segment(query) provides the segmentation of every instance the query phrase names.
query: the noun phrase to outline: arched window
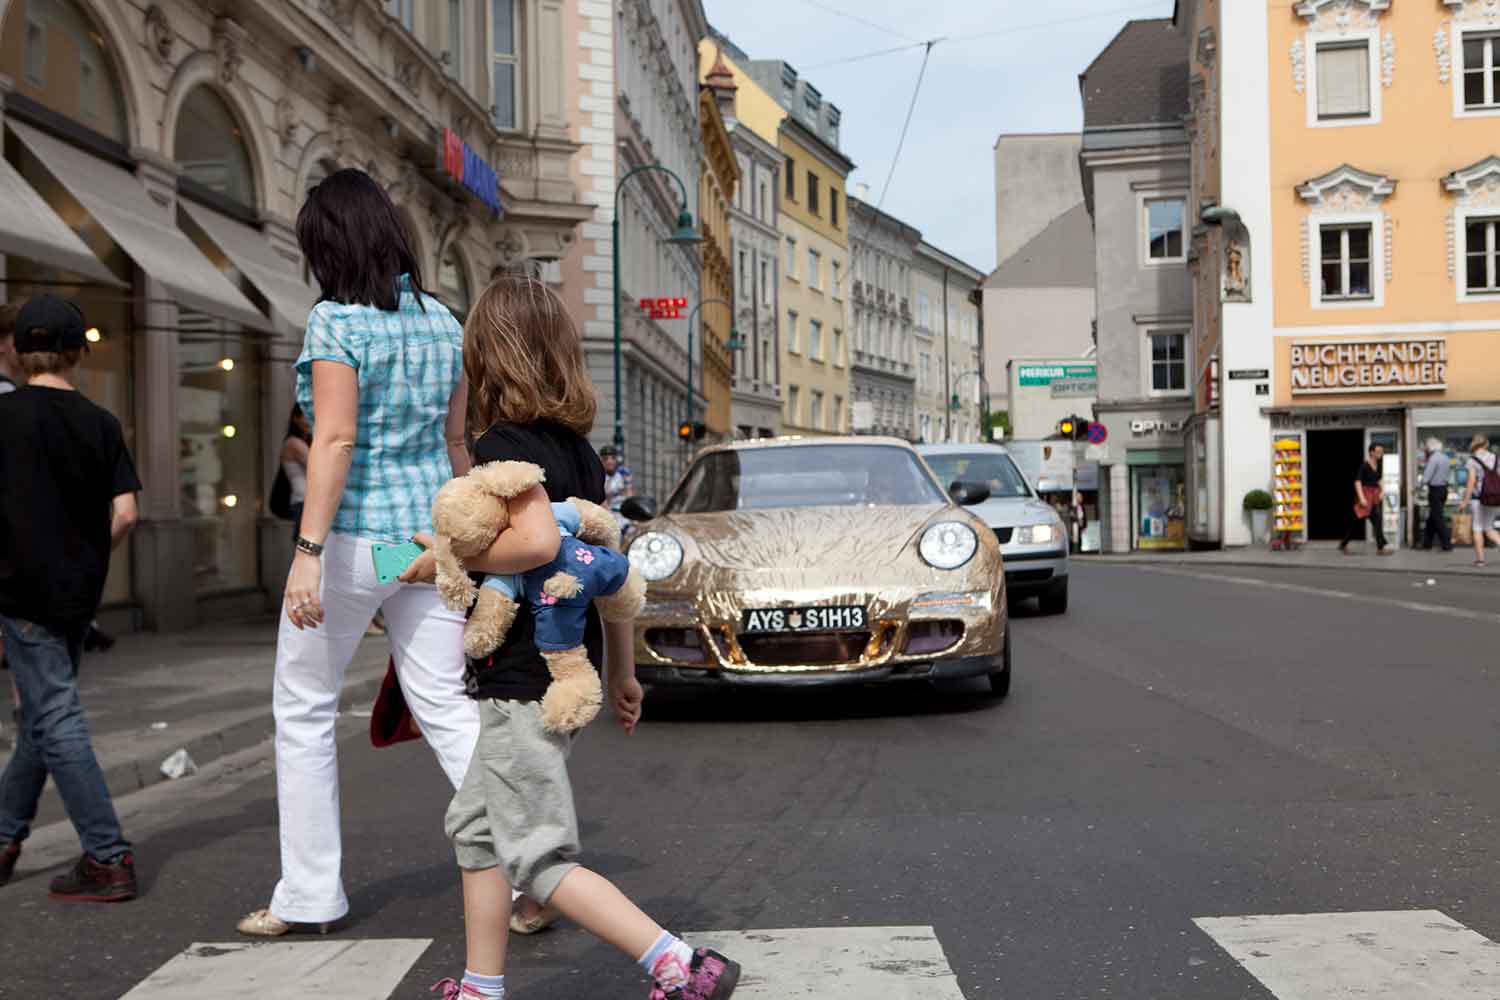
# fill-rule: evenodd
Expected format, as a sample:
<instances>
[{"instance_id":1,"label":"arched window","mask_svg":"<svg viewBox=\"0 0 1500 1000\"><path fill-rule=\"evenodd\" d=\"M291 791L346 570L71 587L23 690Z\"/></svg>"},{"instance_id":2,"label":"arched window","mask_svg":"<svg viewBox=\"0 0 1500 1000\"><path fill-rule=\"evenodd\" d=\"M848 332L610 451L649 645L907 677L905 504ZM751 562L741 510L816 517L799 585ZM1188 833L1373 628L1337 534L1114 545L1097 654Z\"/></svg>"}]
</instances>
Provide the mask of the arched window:
<instances>
[{"instance_id":1,"label":"arched window","mask_svg":"<svg viewBox=\"0 0 1500 1000\"><path fill-rule=\"evenodd\" d=\"M438 288L440 297L459 317L468 314L471 302L471 295L466 263L461 251L455 246L450 246L444 253L439 269Z\"/></svg>"},{"instance_id":2,"label":"arched window","mask_svg":"<svg viewBox=\"0 0 1500 1000\"><path fill-rule=\"evenodd\" d=\"M18 94L121 144L129 144L125 95L114 61L105 46L103 33L73 0L12 0L0 37L0 72L12 79Z\"/></svg>"},{"instance_id":3,"label":"arched window","mask_svg":"<svg viewBox=\"0 0 1500 1000\"><path fill-rule=\"evenodd\" d=\"M174 156L185 178L240 205L253 210L256 205L256 193L250 153L239 123L222 97L208 86L200 85L188 93L182 103L176 128Z\"/></svg>"}]
</instances>

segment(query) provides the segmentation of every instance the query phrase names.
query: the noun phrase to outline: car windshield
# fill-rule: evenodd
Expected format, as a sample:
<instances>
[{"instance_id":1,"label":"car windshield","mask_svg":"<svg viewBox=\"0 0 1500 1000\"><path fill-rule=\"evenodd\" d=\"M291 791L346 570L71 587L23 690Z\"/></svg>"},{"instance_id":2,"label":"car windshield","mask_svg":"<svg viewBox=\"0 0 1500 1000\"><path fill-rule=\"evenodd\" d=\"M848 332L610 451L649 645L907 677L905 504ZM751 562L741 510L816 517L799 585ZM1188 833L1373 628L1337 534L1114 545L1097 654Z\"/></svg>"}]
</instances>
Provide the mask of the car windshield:
<instances>
[{"instance_id":1,"label":"car windshield","mask_svg":"<svg viewBox=\"0 0 1500 1000\"><path fill-rule=\"evenodd\" d=\"M801 445L716 452L700 457L666 507L666 513L692 514L730 511L825 506L902 505L942 504L947 498L910 451L898 447L874 445Z\"/></svg>"},{"instance_id":2,"label":"car windshield","mask_svg":"<svg viewBox=\"0 0 1500 1000\"><path fill-rule=\"evenodd\" d=\"M987 485L992 498L1019 498L1031 496L1031 492L1022 475L1008 455L1002 452L987 452L926 454L925 459L943 484L950 484L957 481Z\"/></svg>"}]
</instances>

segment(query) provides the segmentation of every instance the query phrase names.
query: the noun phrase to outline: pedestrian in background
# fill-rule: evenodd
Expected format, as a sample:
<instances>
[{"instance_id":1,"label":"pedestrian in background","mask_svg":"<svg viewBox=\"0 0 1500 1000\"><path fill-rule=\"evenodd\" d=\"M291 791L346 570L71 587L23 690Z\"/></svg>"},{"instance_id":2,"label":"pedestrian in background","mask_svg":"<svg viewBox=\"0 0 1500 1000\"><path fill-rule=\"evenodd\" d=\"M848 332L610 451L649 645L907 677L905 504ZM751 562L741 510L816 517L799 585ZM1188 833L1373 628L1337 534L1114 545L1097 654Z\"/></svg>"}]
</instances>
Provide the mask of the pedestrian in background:
<instances>
[{"instance_id":1,"label":"pedestrian in background","mask_svg":"<svg viewBox=\"0 0 1500 1000\"><path fill-rule=\"evenodd\" d=\"M344 168L321 181L308 195L296 221L299 244L322 292L307 320L303 351L295 364L297 400L311 421L304 502L279 630L273 696L282 875L267 909L251 912L237 926L248 936L280 936L299 923L326 927L346 914L349 906L341 878L341 841L335 724L343 675L377 609L385 610L397 676L407 703L452 785L462 782L478 736L478 712L463 690L462 616L445 608L434 585L435 563L429 550L415 559L395 582L379 583L372 556L375 543L401 544L414 537L430 548L431 505L440 486L470 467L464 432L466 394L462 376L462 329L447 308L423 290L418 263L387 193L361 170Z\"/></svg>"},{"instance_id":2,"label":"pedestrian in background","mask_svg":"<svg viewBox=\"0 0 1500 1000\"><path fill-rule=\"evenodd\" d=\"M1367 458L1360 465L1354 484L1355 502L1353 506L1353 521L1338 549L1343 553L1349 555L1348 544L1355 539L1363 541L1365 537L1364 524L1369 522L1377 544L1377 555L1391 555L1383 529L1382 501L1383 497L1382 474L1383 446L1374 444L1369 448Z\"/></svg>"},{"instance_id":3,"label":"pedestrian in background","mask_svg":"<svg viewBox=\"0 0 1500 1000\"><path fill-rule=\"evenodd\" d=\"M16 318L25 300L0 306L0 396L14 391L23 377L14 342L14 337Z\"/></svg>"},{"instance_id":4,"label":"pedestrian in background","mask_svg":"<svg viewBox=\"0 0 1500 1000\"><path fill-rule=\"evenodd\" d=\"M1500 457L1490 450L1490 442L1487 436L1480 434L1472 438L1465 498L1465 503L1472 505L1473 541L1476 555L1475 566L1486 566L1485 553L1486 539L1500 547L1500 531L1495 528L1496 519L1500 517Z\"/></svg>"},{"instance_id":5,"label":"pedestrian in background","mask_svg":"<svg viewBox=\"0 0 1500 1000\"><path fill-rule=\"evenodd\" d=\"M306 497L306 476L312 433L310 425L300 404L293 403L279 458L281 475L285 477L287 484L287 517L294 525L294 538L301 519Z\"/></svg>"},{"instance_id":6,"label":"pedestrian in background","mask_svg":"<svg viewBox=\"0 0 1500 1000\"><path fill-rule=\"evenodd\" d=\"M605 476L604 484L605 506L618 515L623 502L634 495L633 476L628 466L624 465L620 452L613 446L605 446L599 450L598 454L602 464Z\"/></svg>"},{"instance_id":7,"label":"pedestrian in background","mask_svg":"<svg viewBox=\"0 0 1500 1000\"><path fill-rule=\"evenodd\" d=\"M1438 438L1430 438L1426 443L1426 463L1418 484L1427 488L1428 513L1425 523L1421 548L1430 551L1435 540L1439 542L1443 551L1452 551L1452 540L1445 509L1451 471L1451 464Z\"/></svg>"},{"instance_id":8,"label":"pedestrian in background","mask_svg":"<svg viewBox=\"0 0 1500 1000\"><path fill-rule=\"evenodd\" d=\"M513 884L633 958L653 980L656 1000L729 1000L740 969L716 952L692 948L659 926L609 881L575 863L580 848L576 813L566 765L575 734L550 732L542 724L540 703L550 676L521 610L497 654L473 669L475 697L480 698L481 740L469 772L448 811L445 823L462 871L467 949L463 981L443 980L444 1000L499 1000L504 997L509 899ZM488 551L468 564L470 570L502 574L526 572L554 559L560 539L547 500L600 497L604 465L587 443L597 406L577 331L558 295L539 280L502 276L481 294L467 320L464 359L473 401L471 426L486 429L475 445L475 461L522 460L542 465L546 482L510 502L510 524ZM591 606L584 642L594 663L607 650L608 699L628 735L639 721L643 692L635 677L633 620L601 622Z\"/></svg>"},{"instance_id":9,"label":"pedestrian in background","mask_svg":"<svg viewBox=\"0 0 1500 1000\"><path fill-rule=\"evenodd\" d=\"M0 778L0 885L11 878L49 773L79 836L83 854L71 870L51 881L51 895L57 899L112 902L133 899L138 889L130 843L126 841L91 742L77 683L86 632L102 596L112 549L125 539L138 521L136 494L141 487L118 419L77 392L72 381L86 347L84 319L77 306L48 294L31 299L15 316L15 345L28 385L0 397L0 482L11 486L0 492L0 631L20 701L20 725L14 753Z\"/></svg>"}]
</instances>

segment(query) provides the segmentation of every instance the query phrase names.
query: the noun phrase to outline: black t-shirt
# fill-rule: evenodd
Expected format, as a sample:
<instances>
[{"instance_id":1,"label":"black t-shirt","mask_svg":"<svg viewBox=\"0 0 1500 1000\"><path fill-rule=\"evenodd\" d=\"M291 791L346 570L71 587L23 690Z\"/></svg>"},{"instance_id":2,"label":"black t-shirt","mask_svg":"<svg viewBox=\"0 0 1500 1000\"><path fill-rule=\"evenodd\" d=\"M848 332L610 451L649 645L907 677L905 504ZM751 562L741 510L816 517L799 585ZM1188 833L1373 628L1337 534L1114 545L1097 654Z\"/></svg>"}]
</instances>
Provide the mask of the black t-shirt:
<instances>
[{"instance_id":1,"label":"black t-shirt","mask_svg":"<svg viewBox=\"0 0 1500 1000\"><path fill-rule=\"evenodd\" d=\"M506 460L533 462L546 473L544 485L551 502L562 502L575 497L601 504L604 500L604 470L598 455L581 435L556 423L545 421L527 425L501 423L490 428L474 445L474 464ZM535 621L529 609L523 602L502 646L483 661L469 660L465 678L471 698L523 701L540 701L550 680L547 667L534 641ZM602 665L603 631L597 611L591 606L586 614L585 647L596 668Z\"/></svg>"},{"instance_id":2,"label":"black t-shirt","mask_svg":"<svg viewBox=\"0 0 1500 1000\"><path fill-rule=\"evenodd\" d=\"M76 391L30 386L0 396L0 521L0 613L63 631L85 625L95 614L105 586L111 548L112 499L142 488L117 418Z\"/></svg>"},{"instance_id":3,"label":"black t-shirt","mask_svg":"<svg viewBox=\"0 0 1500 1000\"><path fill-rule=\"evenodd\" d=\"M1367 460L1360 463L1358 482L1363 487L1374 487L1382 485L1382 475L1380 471L1373 468Z\"/></svg>"}]
</instances>

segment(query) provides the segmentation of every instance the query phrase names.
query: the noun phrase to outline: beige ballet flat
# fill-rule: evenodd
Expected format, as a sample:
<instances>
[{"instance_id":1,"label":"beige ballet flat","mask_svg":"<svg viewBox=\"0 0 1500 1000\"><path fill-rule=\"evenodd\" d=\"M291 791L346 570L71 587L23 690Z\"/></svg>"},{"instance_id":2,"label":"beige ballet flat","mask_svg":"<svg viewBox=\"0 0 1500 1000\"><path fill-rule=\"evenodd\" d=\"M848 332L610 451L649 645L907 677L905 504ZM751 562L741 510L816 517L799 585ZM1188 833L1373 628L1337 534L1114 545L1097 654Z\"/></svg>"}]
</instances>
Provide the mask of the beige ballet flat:
<instances>
[{"instance_id":1,"label":"beige ballet flat","mask_svg":"<svg viewBox=\"0 0 1500 1000\"><path fill-rule=\"evenodd\" d=\"M270 938L284 936L296 929L306 929L321 934L327 934L332 924L327 922L313 924L292 924L275 917L267 908L249 913L236 925L239 933L249 936Z\"/></svg>"},{"instance_id":2,"label":"beige ballet flat","mask_svg":"<svg viewBox=\"0 0 1500 1000\"><path fill-rule=\"evenodd\" d=\"M534 916L526 917L518 910L512 913L509 924L511 930L515 933L528 936L539 933L548 929L562 916L562 912L555 907L549 905L542 907Z\"/></svg>"}]
</instances>

